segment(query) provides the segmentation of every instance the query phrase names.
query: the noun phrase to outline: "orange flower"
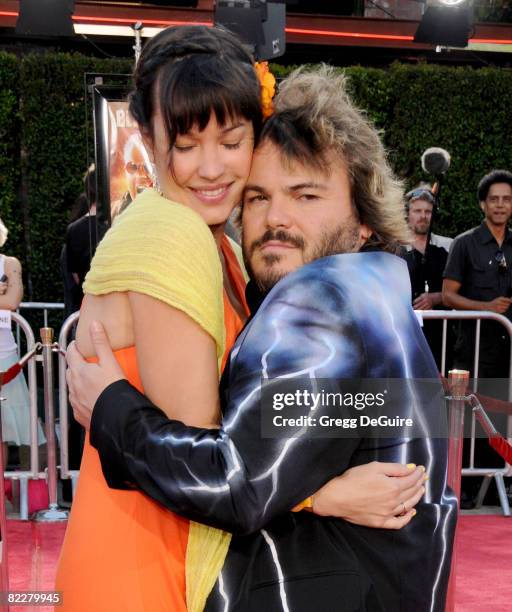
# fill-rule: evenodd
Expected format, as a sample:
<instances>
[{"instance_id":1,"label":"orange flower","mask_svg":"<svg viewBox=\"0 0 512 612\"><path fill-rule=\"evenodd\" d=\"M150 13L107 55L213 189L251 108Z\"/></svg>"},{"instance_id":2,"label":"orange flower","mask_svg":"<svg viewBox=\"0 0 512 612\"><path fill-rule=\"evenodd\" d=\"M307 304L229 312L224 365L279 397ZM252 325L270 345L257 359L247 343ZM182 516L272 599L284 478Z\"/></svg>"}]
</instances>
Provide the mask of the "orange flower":
<instances>
[{"instance_id":1,"label":"orange flower","mask_svg":"<svg viewBox=\"0 0 512 612\"><path fill-rule=\"evenodd\" d=\"M261 100L263 116L266 118L272 114L274 109L272 100L275 94L275 90L276 80L274 76L270 71L267 61L255 63L255 70L261 85Z\"/></svg>"}]
</instances>

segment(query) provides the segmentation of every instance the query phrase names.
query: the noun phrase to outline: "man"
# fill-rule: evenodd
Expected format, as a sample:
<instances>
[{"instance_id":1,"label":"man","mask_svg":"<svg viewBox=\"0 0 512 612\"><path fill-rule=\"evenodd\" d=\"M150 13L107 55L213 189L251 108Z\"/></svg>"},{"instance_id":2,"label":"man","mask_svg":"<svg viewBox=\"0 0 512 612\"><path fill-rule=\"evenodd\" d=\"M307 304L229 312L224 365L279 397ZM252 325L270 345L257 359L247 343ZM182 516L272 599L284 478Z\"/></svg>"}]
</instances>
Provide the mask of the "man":
<instances>
[{"instance_id":1,"label":"man","mask_svg":"<svg viewBox=\"0 0 512 612\"><path fill-rule=\"evenodd\" d=\"M443 289L443 301L447 306L460 310L487 311L503 314L512 321L512 231L507 227L512 214L512 173L504 170L494 170L482 178L478 186L477 195L480 206L484 214L484 219L480 225L456 237L452 245L444 274ZM508 399L508 383L510 360L510 341L508 333L502 325L496 322L486 321L481 323L480 351L478 377L494 379L493 383L479 384L479 392L501 399ZM459 333L455 347L455 367L473 372L475 348L475 322L467 321L460 324ZM477 440L477 463L483 467L497 467L504 464L489 446L486 440ZM468 498L464 503L470 508L473 504L472 498L476 497L478 480L473 477L464 480L463 487ZM506 433L505 415L493 415L492 420L501 432ZM488 496L487 501L497 502L496 493L492 499Z\"/></svg>"},{"instance_id":2,"label":"man","mask_svg":"<svg viewBox=\"0 0 512 612\"><path fill-rule=\"evenodd\" d=\"M442 419L439 405L428 415L423 394L413 377L437 378L436 368L412 310L405 263L391 254L406 237L400 190L389 169L378 135L347 98L342 77L325 68L318 73L300 73L286 79L276 102L276 114L266 123L243 199L242 227L245 258L252 279L247 291L253 315L235 345L221 385L223 420L220 430L200 430L168 419L123 379L116 363L103 354L101 367L81 362L67 377L79 416L87 425L91 373L113 382L100 396L92 416L91 441L98 448L107 482L118 489L136 485L165 505L189 517L242 535L234 536L222 571L206 603L205 611L320 610L443 610L456 514L456 501L446 487L446 440L429 438ZM330 389L353 387L361 378L405 378L407 387L395 408L404 415L414 403L419 412L423 437L364 437L360 434L315 436L314 425L299 426L286 435L261 435L271 409L266 411L262 377L273 385L287 382L309 392L323 381ZM430 475L424 500L409 527L400 531L373 530L305 512L289 513L290 509L344 469L374 460L425 463ZM340 413L321 403L315 410L315 419L328 419ZM312 412L304 406L297 410L305 420Z\"/></svg>"},{"instance_id":3,"label":"man","mask_svg":"<svg viewBox=\"0 0 512 612\"><path fill-rule=\"evenodd\" d=\"M407 222L413 237L413 244L407 249L404 257L408 265L412 289L413 309L418 310L430 310L442 307L442 281L449 248L452 240L446 237L430 233L430 228L435 204L435 197L430 187L426 185L415 188L406 195L406 204ZM435 358L438 369L441 369L442 349L442 323L426 319L423 323L423 330ZM429 234L431 239L427 245Z\"/></svg>"},{"instance_id":4,"label":"man","mask_svg":"<svg viewBox=\"0 0 512 612\"><path fill-rule=\"evenodd\" d=\"M512 284L512 232L507 226L512 213L512 173L502 170L494 170L480 180L477 193L479 202L485 218L480 225L456 237L452 245L444 274L443 300L447 306L460 310L490 311L501 314L512 320L511 296ZM510 347L508 335L500 324L489 322L482 325L479 368L479 377L508 377ZM473 326L465 325L461 327L455 351L456 368L473 370L474 342Z\"/></svg>"},{"instance_id":5,"label":"man","mask_svg":"<svg viewBox=\"0 0 512 612\"><path fill-rule=\"evenodd\" d=\"M96 174L95 165L91 164L84 177L84 196L87 201L88 207L88 212L69 225L66 232L66 239L65 243L67 272L71 273L78 288L78 293L73 312L79 309L83 298L82 286L86 275L88 271L98 243L105 233L104 228L96 223Z\"/></svg>"}]
</instances>

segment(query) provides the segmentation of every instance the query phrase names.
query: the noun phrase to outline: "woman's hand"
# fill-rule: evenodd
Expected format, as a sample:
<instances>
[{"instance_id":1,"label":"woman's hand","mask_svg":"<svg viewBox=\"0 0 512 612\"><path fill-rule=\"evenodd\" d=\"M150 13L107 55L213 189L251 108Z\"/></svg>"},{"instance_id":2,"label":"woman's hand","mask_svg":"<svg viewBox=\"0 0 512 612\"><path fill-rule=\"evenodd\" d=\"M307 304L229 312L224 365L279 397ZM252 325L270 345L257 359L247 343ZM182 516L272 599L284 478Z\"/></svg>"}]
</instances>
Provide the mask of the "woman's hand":
<instances>
[{"instance_id":1,"label":"woman's hand","mask_svg":"<svg viewBox=\"0 0 512 612\"><path fill-rule=\"evenodd\" d=\"M413 464L406 465L395 463L383 463L375 462L351 468L344 473L325 484L313 497L313 512L318 515L338 517L355 524L376 528L399 529L408 524L416 513L415 507L425 492L424 483L428 478L425 474L425 468L421 466L417 467Z\"/></svg>"}]
</instances>

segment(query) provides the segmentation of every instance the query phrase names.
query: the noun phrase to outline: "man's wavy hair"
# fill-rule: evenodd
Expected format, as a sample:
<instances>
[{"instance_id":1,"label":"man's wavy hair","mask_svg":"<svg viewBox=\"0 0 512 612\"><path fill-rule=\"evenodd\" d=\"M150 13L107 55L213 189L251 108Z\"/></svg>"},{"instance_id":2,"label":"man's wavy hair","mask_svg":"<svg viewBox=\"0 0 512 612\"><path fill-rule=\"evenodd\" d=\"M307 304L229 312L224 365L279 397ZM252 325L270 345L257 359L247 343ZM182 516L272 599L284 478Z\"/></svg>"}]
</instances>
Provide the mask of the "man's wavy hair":
<instances>
[{"instance_id":1,"label":"man's wavy hair","mask_svg":"<svg viewBox=\"0 0 512 612\"><path fill-rule=\"evenodd\" d=\"M259 144L268 140L280 148L285 159L291 163L296 162L329 174L333 169L333 152L347 170L349 175L353 205L360 222L367 225L373 232L366 246L396 253L401 245L410 243L410 235L403 212L404 208L403 188L401 182L396 179L387 161L385 151L378 132L361 110L356 107L347 92L347 78L327 65L314 69L300 68L292 73L280 85L279 92L274 101L275 112L264 125Z\"/></svg>"}]
</instances>

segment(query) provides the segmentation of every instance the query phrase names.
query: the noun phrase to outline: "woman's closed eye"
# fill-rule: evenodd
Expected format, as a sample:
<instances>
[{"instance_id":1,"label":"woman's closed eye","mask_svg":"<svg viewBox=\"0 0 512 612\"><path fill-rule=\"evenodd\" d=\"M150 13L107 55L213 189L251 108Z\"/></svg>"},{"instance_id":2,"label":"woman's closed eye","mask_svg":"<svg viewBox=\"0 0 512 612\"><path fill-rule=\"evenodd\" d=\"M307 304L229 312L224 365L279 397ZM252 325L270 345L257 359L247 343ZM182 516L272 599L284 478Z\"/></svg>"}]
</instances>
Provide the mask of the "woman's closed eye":
<instances>
[{"instance_id":1,"label":"woman's closed eye","mask_svg":"<svg viewBox=\"0 0 512 612\"><path fill-rule=\"evenodd\" d=\"M223 143L223 145L226 149L230 150L234 150L239 149L241 145L241 141L236 141L238 142L227 143Z\"/></svg>"},{"instance_id":2,"label":"woman's closed eye","mask_svg":"<svg viewBox=\"0 0 512 612\"><path fill-rule=\"evenodd\" d=\"M190 144L181 144L175 143L173 148L177 151L180 152L187 152L192 150L196 145Z\"/></svg>"}]
</instances>

